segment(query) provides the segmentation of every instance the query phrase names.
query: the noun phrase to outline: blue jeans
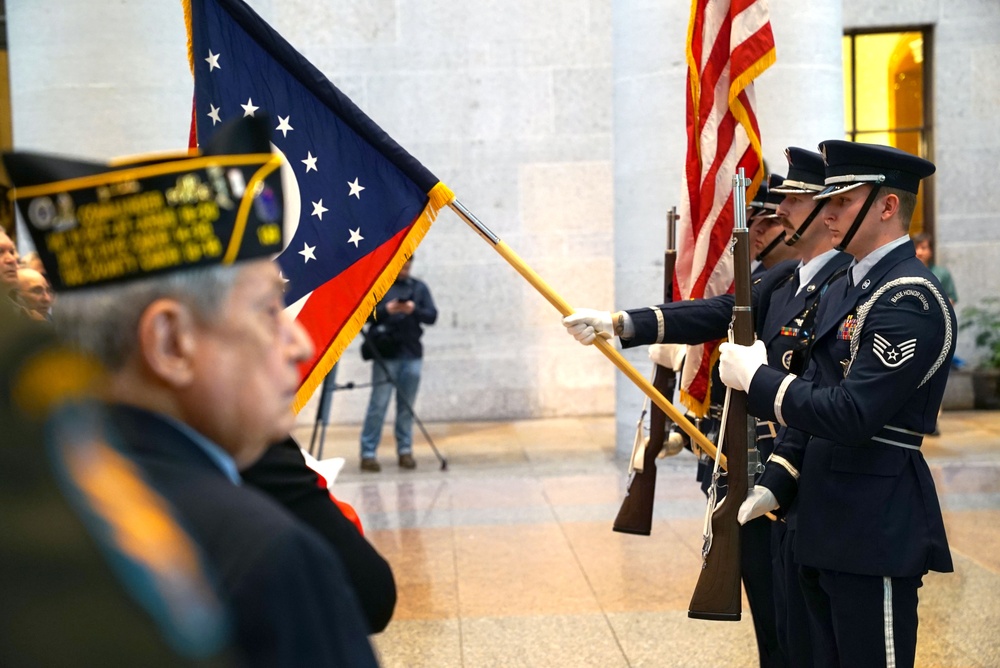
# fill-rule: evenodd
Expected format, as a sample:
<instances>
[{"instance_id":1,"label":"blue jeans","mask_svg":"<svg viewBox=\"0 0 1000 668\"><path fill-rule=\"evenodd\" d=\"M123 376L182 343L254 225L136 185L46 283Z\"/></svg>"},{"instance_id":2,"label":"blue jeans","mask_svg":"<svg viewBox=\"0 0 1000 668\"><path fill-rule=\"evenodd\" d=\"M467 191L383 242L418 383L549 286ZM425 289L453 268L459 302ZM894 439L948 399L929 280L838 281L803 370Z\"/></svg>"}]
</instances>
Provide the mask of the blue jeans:
<instances>
[{"instance_id":1,"label":"blue jeans","mask_svg":"<svg viewBox=\"0 0 1000 668\"><path fill-rule=\"evenodd\" d=\"M422 359L384 359L382 364L374 360L372 367L372 391L364 422L360 440L362 458L374 458L381 438L383 424L392 392L397 389L396 406L395 434L397 455L412 454L412 439L413 413L411 409L416 398L421 373Z\"/></svg>"}]
</instances>

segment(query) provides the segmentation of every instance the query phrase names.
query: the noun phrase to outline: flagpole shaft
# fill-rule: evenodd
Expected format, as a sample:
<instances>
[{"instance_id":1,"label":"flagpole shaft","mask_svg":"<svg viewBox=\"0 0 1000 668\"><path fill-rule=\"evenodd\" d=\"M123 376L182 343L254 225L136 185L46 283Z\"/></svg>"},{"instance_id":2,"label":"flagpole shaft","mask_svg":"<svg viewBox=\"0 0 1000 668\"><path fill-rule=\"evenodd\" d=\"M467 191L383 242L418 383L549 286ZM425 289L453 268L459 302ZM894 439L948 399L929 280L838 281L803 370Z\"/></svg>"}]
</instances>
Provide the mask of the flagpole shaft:
<instances>
[{"instance_id":1,"label":"flagpole shaft","mask_svg":"<svg viewBox=\"0 0 1000 668\"><path fill-rule=\"evenodd\" d=\"M683 415L641 374L625 359L611 343L598 336L594 342L597 348L636 385L676 424L683 429L698 446L703 451L714 459L717 457L717 447ZM448 205L486 241L551 304L565 317L573 313L574 309L522 260L519 255L483 224L456 199ZM726 468L726 459L723 455L721 465Z\"/></svg>"}]
</instances>

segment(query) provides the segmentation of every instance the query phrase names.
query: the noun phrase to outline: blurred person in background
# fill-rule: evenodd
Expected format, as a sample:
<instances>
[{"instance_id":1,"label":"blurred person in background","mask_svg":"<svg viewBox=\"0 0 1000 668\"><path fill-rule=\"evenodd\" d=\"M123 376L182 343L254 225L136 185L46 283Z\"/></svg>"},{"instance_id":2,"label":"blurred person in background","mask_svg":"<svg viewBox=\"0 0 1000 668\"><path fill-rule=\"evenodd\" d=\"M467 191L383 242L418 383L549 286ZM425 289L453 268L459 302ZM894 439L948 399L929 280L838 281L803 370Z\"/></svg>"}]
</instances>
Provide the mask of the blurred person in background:
<instances>
[{"instance_id":1,"label":"blurred person in background","mask_svg":"<svg viewBox=\"0 0 1000 668\"><path fill-rule=\"evenodd\" d=\"M19 285L18 290L19 301L26 310L33 320L47 321L51 320L51 310L54 299L54 294L45 275L31 268L22 267L17 271Z\"/></svg>"}]
</instances>

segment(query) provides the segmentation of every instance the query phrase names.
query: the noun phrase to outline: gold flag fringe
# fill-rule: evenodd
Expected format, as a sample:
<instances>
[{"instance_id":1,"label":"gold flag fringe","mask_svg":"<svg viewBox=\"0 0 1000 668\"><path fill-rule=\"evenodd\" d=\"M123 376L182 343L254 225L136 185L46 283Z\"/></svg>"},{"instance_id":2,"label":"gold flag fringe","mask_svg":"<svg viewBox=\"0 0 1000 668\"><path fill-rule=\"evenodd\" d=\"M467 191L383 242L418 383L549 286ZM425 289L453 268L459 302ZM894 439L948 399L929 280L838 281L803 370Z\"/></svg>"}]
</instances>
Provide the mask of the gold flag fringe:
<instances>
[{"instance_id":1,"label":"gold flag fringe","mask_svg":"<svg viewBox=\"0 0 1000 668\"><path fill-rule=\"evenodd\" d=\"M686 48L686 60L688 67L687 77L690 90L691 99L696 101L700 99L700 79L697 75L698 71L698 64L695 59L692 49L694 33L694 19L697 14L699 0L692 0L690 15L688 26ZM701 128L696 124L698 123L697 104L693 104L696 112L691 119L695 126L692 136L699 137L701 133ZM695 149L698 155L699 164L701 160L701 147L699 141L695 141ZM693 72L696 76L691 76Z\"/></svg>"},{"instance_id":2,"label":"gold flag fringe","mask_svg":"<svg viewBox=\"0 0 1000 668\"><path fill-rule=\"evenodd\" d=\"M752 81L776 61L776 50L772 48L738 78L731 83L729 96L730 100L730 111L744 129L758 158L758 170L752 177L752 184L748 187L746 201L750 201L755 197L764 175L763 162L763 155L760 137L753 130L748 111L739 100L738 96Z\"/></svg>"},{"instance_id":3,"label":"gold flag fringe","mask_svg":"<svg viewBox=\"0 0 1000 668\"><path fill-rule=\"evenodd\" d=\"M709 370L704 401L700 400L695 397L682 388L679 389L679 400L687 409L697 417L702 418L708 415L711 399L712 380L711 369L713 369L718 361L720 352L718 344L710 356L709 365Z\"/></svg>"},{"instance_id":4,"label":"gold flag fringe","mask_svg":"<svg viewBox=\"0 0 1000 668\"><path fill-rule=\"evenodd\" d=\"M342 328L314 368L305 379L297 392L292 408L296 413L300 412L315 391L351 342L361 330L375 306L392 285L399 271L422 240L442 208L454 200L455 194L445 184L438 182L428 194L428 202L418 219L404 239L399 249L378 281L348 321Z\"/></svg>"},{"instance_id":5,"label":"gold flag fringe","mask_svg":"<svg viewBox=\"0 0 1000 668\"><path fill-rule=\"evenodd\" d=\"M776 50L773 46L769 51L764 54L761 58L730 82L729 101L730 107L732 107L739 94L755 79L767 69L776 62Z\"/></svg>"},{"instance_id":6,"label":"gold flag fringe","mask_svg":"<svg viewBox=\"0 0 1000 668\"><path fill-rule=\"evenodd\" d=\"M187 36L187 51L189 66L192 76L194 75L193 48L192 21L192 13L191 0L181 0Z\"/></svg>"}]
</instances>

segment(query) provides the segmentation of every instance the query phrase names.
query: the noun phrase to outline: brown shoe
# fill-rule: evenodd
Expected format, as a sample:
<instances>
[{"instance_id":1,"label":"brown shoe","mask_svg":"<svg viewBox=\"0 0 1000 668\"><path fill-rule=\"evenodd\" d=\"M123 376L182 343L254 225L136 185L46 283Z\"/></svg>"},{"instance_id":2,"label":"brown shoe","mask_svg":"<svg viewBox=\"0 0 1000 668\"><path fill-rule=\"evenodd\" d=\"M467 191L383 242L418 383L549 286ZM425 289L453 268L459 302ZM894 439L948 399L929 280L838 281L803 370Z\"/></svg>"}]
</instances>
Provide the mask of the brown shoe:
<instances>
[{"instance_id":1,"label":"brown shoe","mask_svg":"<svg viewBox=\"0 0 1000 668\"><path fill-rule=\"evenodd\" d=\"M398 460L400 468L407 469L415 469L417 465L415 460L411 454L404 454L399 456L399 460Z\"/></svg>"},{"instance_id":2,"label":"brown shoe","mask_svg":"<svg viewBox=\"0 0 1000 668\"><path fill-rule=\"evenodd\" d=\"M362 458L360 465L360 469L363 471L374 472L381 472L381 466L375 458Z\"/></svg>"}]
</instances>

